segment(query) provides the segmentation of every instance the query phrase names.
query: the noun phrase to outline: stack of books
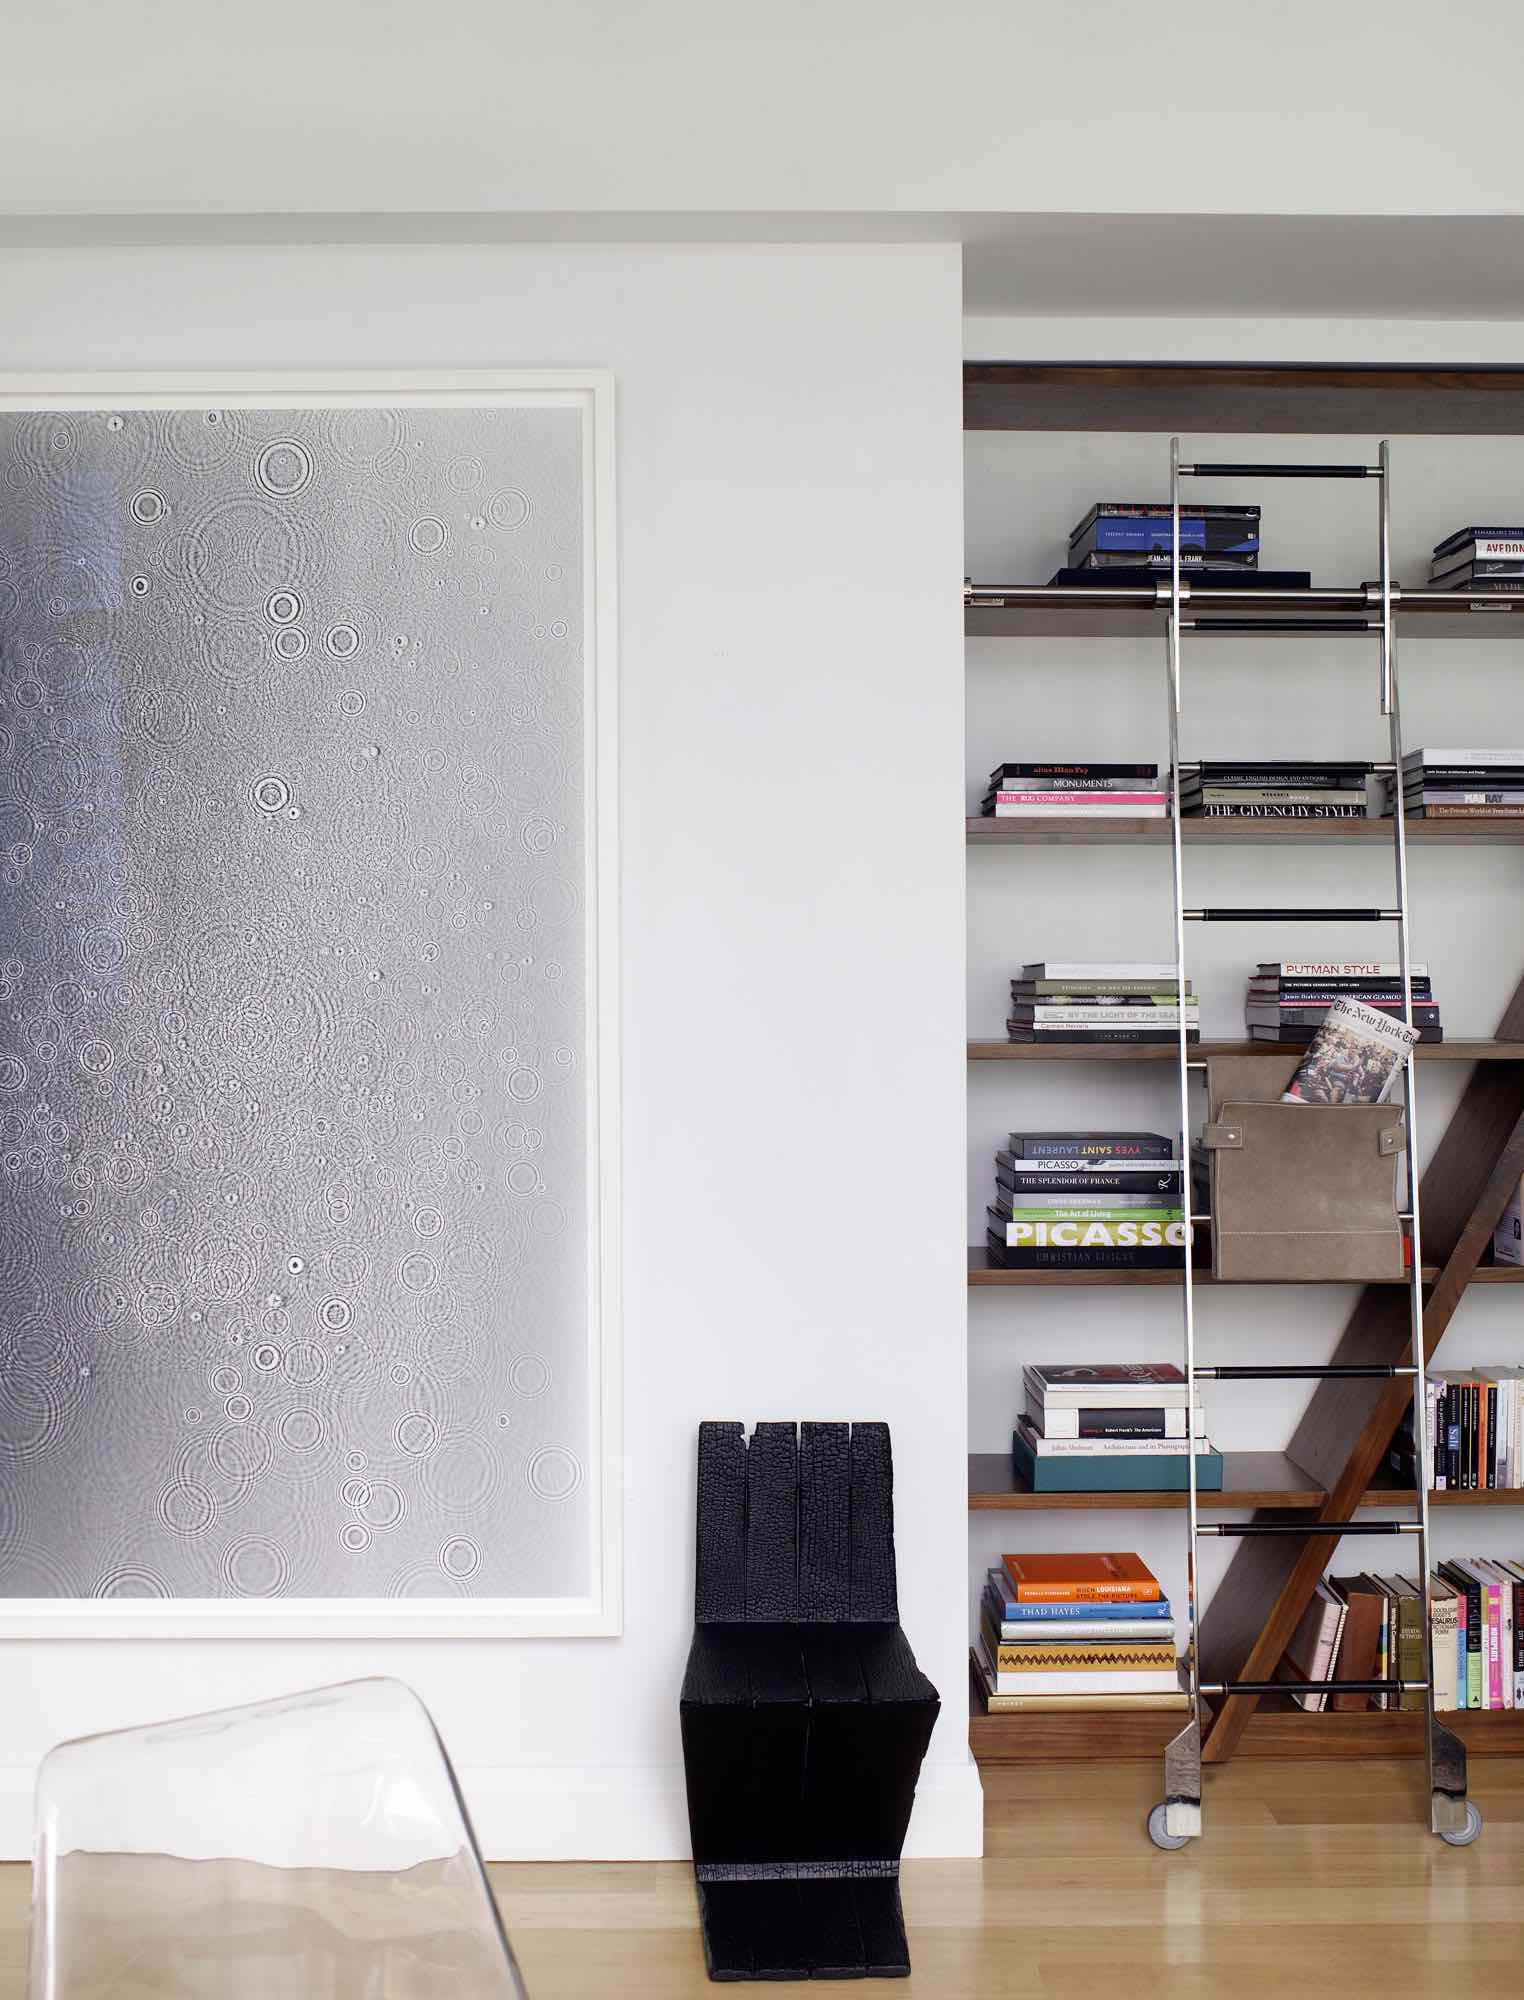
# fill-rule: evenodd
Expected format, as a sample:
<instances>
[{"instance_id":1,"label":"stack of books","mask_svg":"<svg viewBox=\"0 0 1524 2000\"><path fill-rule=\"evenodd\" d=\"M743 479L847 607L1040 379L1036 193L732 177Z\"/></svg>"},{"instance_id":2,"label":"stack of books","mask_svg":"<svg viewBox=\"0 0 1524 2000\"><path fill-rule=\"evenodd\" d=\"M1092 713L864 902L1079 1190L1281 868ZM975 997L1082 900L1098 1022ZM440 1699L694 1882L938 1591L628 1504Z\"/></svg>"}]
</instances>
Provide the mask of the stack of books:
<instances>
[{"instance_id":1,"label":"stack of books","mask_svg":"<svg viewBox=\"0 0 1524 2000\"><path fill-rule=\"evenodd\" d=\"M1524 1487L1524 1370L1516 1366L1475 1366L1463 1370L1430 1371L1426 1378L1427 1481L1432 1490L1516 1490ZM1416 1485L1418 1466L1411 1414L1392 1445L1389 1461L1394 1471Z\"/></svg>"},{"instance_id":2,"label":"stack of books","mask_svg":"<svg viewBox=\"0 0 1524 2000\"><path fill-rule=\"evenodd\" d=\"M1173 961L1090 962L1086 961L1044 961L1024 964L1019 976L1011 981L1011 1001L1007 1027L1010 1041L1049 1044L1143 1043L1164 1045L1178 1040L1180 1017L1178 968ZM1188 1041L1200 1040L1199 1005L1189 978L1185 983L1185 1021Z\"/></svg>"},{"instance_id":3,"label":"stack of books","mask_svg":"<svg viewBox=\"0 0 1524 2000\"><path fill-rule=\"evenodd\" d=\"M1112 584L1125 586L1169 577L1172 564L1172 511L1169 503L1112 502L1096 503L1070 534L1067 563L1050 580L1056 584ZM1180 524L1182 574L1196 587L1296 589L1310 585L1309 571L1260 571L1260 507L1192 504L1181 511Z\"/></svg>"},{"instance_id":4,"label":"stack of books","mask_svg":"<svg viewBox=\"0 0 1524 2000\"><path fill-rule=\"evenodd\" d=\"M1401 791L1406 816L1432 818L1508 818L1524 816L1524 748L1419 750L1404 756ZM1384 816L1390 816L1395 810L1397 787L1393 777L1385 779Z\"/></svg>"},{"instance_id":5,"label":"stack of books","mask_svg":"<svg viewBox=\"0 0 1524 2000\"><path fill-rule=\"evenodd\" d=\"M1053 814L1101 819L1166 817L1169 794L1160 787L1157 763L1080 763L1008 763L997 766L990 776L989 789L981 804L981 815L999 818L1036 818Z\"/></svg>"},{"instance_id":6,"label":"stack of books","mask_svg":"<svg viewBox=\"0 0 1524 2000\"><path fill-rule=\"evenodd\" d=\"M1008 1554L987 1574L974 1660L990 1712L1093 1710L1179 1709L1189 1704L1181 1684L1171 1606L1157 1579L1136 1554Z\"/></svg>"},{"instance_id":7,"label":"stack of books","mask_svg":"<svg viewBox=\"0 0 1524 2000\"><path fill-rule=\"evenodd\" d=\"M1187 1384L1181 1369L1167 1362L1086 1365L1030 1365L1024 1371L1025 1409L1012 1436L1015 1473L1034 1492L1183 1490L1189 1483L1187 1455L1194 1442L1198 1489L1222 1490L1223 1460L1206 1438L1200 1403L1190 1414L1188 1439Z\"/></svg>"},{"instance_id":8,"label":"stack of books","mask_svg":"<svg viewBox=\"0 0 1524 2000\"><path fill-rule=\"evenodd\" d=\"M991 1262L1010 1269L1177 1269L1182 1265L1185 1230L1180 1162L1171 1141L1158 1133L1117 1131L1012 1132L1006 1149L996 1154L996 1197L987 1210L987 1244Z\"/></svg>"},{"instance_id":9,"label":"stack of books","mask_svg":"<svg viewBox=\"0 0 1524 2000\"><path fill-rule=\"evenodd\" d=\"M1524 589L1524 526L1473 525L1457 531L1433 549L1429 585L1430 589L1463 591L1472 595L1492 593L1516 594Z\"/></svg>"},{"instance_id":10,"label":"stack of books","mask_svg":"<svg viewBox=\"0 0 1524 2000\"><path fill-rule=\"evenodd\" d=\"M1364 818L1369 816L1368 783L1372 765L1351 760L1245 760L1204 762L1181 773L1181 815L1268 818Z\"/></svg>"},{"instance_id":11,"label":"stack of books","mask_svg":"<svg viewBox=\"0 0 1524 2000\"><path fill-rule=\"evenodd\" d=\"M1245 1015L1250 1040L1290 1045L1310 1045L1336 1000L1356 1001L1397 1023L1403 1019L1401 967L1394 962L1346 961L1262 961L1248 981ZM1427 963L1417 961L1410 966L1412 1022L1421 1043L1441 1043L1443 1031Z\"/></svg>"},{"instance_id":12,"label":"stack of books","mask_svg":"<svg viewBox=\"0 0 1524 2000\"><path fill-rule=\"evenodd\" d=\"M1441 1563L1431 1577L1434 1706L1443 1711L1524 1708L1524 1563L1473 1557ZM1295 1691L1298 1683L1330 1679L1420 1681L1426 1678L1422 1585L1416 1577L1363 1574L1324 1578L1290 1643L1278 1676ZM1294 1692L1292 1698L1308 1710L1423 1709L1423 1693L1417 1689L1399 1693Z\"/></svg>"}]
</instances>

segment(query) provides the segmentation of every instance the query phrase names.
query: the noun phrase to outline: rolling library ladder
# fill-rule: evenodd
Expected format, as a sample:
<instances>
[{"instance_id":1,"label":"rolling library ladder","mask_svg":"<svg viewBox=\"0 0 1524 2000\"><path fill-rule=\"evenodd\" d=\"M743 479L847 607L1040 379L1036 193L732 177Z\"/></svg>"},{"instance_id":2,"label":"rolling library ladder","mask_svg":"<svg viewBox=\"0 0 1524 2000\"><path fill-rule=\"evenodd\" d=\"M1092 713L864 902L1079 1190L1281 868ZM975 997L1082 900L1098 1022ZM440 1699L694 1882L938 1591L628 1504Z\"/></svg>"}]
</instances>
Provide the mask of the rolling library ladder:
<instances>
[{"instance_id":1,"label":"rolling library ladder","mask_svg":"<svg viewBox=\"0 0 1524 2000\"><path fill-rule=\"evenodd\" d=\"M1422 1696L1431 1830L1451 1845L1469 1844L1481 1831L1481 1814L1466 1797L1466 1753L1459 1739L1441 1723L1435 1710L1425 1397L1418 1392L1426 1367L1416 1072L1411 1048L1404 1066L1403 1148L1406 1167L1408 1254L1406 1297L1408 1360L1341 1359L1321 1366L1197 1366L1191 1241L1193 1217L1190 1156L1192 1072L1206 1067L1191 1058L1184 995L1187 970L1186 923L1204 921L1334 920L1395 926L1405 1022L1412 1023L1406 824L1401 793L1403 754L1397 675L1390 542L1391 446L1382 442L1377 464L1181 463L1179 438L1171 441L1172 550L1166 635L1175 957L1179 993L1177 1067L1186 1247L1181 1291L1187 1410L1195 1409L1197 1380L1242 1382L1294 1379L1401 1382L1403 1402L1411 1399L1418 1468L1413 1519L1370 1521L1324 1509L1313 1536L1298 1522L1204 1523L1199 1519L1196 1454L1187 1450L1188 1723L1164 1750L1165 1797L1148 1818L1149 1837L1162 1849L1179 1849L1201 1832L1202 1699L1210 1696L1226 1703L1282 1692L1282 1684L1264 1677L1203 1678L1196 1558L1199 1540L1209 1535L1251 1541L1298 1537L1319 1575L1340 1536L1413 1535L1422 1588L1426 1667L1422 1680L1322 1680L1305 1683L1308 1692ZM1378 482L1379 579L1367 588L1370 616L1321 620L1321 629L1379 634L1378 702L1388 728L1395 797L1392 824L1395 900L1388 908L1188 908L1181 824L1182 634L1284 631L1287 621L1274 616L1188 617L1189 590L1181 575L1181 480L1218 478L1359 479Z\"/></svg>"}]
</instances>

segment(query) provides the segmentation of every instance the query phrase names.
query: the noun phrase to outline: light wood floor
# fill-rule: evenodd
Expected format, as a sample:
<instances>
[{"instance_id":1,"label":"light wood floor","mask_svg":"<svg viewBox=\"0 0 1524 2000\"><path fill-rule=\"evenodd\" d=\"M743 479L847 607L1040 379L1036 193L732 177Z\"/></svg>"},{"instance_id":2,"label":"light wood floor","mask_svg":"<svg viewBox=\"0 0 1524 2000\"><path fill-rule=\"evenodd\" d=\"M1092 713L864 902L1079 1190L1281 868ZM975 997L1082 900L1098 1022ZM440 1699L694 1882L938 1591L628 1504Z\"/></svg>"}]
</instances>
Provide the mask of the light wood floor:
<instances>
[{"instance_id":1,"label":"light wood floor","mask_svg":"<svg viewBox=\"0 0 1524 2000\"><path fill-rule=\"evenodd\" d=\"M1415 1762L1241 1762L1208 1776L1205 1839L1169 1856L1148 1844L1141 1821L1159 1791L1152 1764L1047 1766L986 1772L987 1855L984 1861L906 1863L904 1897L915 1973L909 1982L860 1983L855 1993L979 2000L1021 1996L1114 2000L1161 1994L1165 2000L1418 2000L1517 2000L1524 1991L1524 1759L1472 1760L1472 1793L1487 1817L1479 1843L1452 1851L1422 1830L1421 1766ZM707 1993L689 1869L675 1864L497 1865L491 1873L533 2000L618 1995L624 2000L676 2000ZM0 1997L17 2000L24 1988L27 1870L0 1868Z\"/></svg>"}]
</instances>

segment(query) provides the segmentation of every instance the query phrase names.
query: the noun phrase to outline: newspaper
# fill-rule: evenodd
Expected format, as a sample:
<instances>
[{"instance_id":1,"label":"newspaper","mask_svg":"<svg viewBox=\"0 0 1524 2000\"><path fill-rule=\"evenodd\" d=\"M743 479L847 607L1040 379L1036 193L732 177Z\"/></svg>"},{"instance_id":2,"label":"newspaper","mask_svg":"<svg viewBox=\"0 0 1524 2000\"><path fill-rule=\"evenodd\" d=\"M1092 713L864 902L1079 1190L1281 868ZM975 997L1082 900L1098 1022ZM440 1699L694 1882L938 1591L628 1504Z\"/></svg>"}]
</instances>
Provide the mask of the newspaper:
<instances>
[{"instance_id":1,"label":"newspaper","mask_svg":"<svg viewBox=\"0 0 1524 2000\"><path fill-rule=\"evenodd\" d=\"M1334 1000L1283 1096L1281 1102L1323 1105L1378 1104L1387 1101L1408 1052L1420 1040L1417 1031L1389 1014L1350 998Z\"/></svg>"}]
</instances>

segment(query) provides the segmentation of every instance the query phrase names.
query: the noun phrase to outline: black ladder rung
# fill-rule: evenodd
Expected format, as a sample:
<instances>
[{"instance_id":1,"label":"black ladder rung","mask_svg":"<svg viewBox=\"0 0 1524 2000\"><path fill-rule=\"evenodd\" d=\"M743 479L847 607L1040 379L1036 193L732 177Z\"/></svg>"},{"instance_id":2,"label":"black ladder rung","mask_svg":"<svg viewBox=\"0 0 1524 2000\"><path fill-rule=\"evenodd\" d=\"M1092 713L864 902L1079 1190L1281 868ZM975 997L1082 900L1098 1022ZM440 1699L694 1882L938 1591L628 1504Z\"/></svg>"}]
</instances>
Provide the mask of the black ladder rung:
<instances>
[{"instance_id":1,"label":"black ladder rung","mask_svg":"<svg viewBox=\"0 0 1524 2000\"><path fill-rule=\"evenodd\" d=\"M1379 478L1383 476L1382 467L1358 464L1241 463L1198 463L1180 465L1178 469L1181 477L1243 477L1337 479Z\"/></svg>"},{"instance_id":2,"label":"black ladder rung","mask_svg":"<svg viewBox=\"0 0 1524 2000\"><path fill-rule=\"evenodd\" d=\"M1232 1366L1196 1367L1193 1372L1197 1377L1225 1381L1294 1380L1301 1379L1386 1379L1416 1376L1419 1370L1413 1366L1382 1365L1324 1364L1288 1366Z\"/></svg>"},{"instance_id":3,"label":"black ladder rung","mask_svg":"<svg viewBox=\"0 0 1524 2000\"><path fill-rule=\"evenodd\" d=\"M1328 634L1349 634L1363 636L1382 631L1382 621L1356 618L1295 618L1212 616L1180 619L1182 629L1211 633L1265 634L1313 632Z\"/></svg>"},{"instance_id":4,"label":"black ladder rung","mask_svg":"<svg viewBox=\"0 0 1524 2000\"><path fill-rule=\"evenodd\" d=\"M1182 910L1183 919L1203 922L1226 921L1328 920L1349 921L1403 921L1401 910L1371 907L1313 908L1281 908L1213 907Z\"/></svg>"},{"instance_id":5,"label":"black ladder rung","mask_svg":"<svg viewBox=\"0 0 1524 2000\"><path fill-rule=\"evenodd\" d=\"M1241 1538L1294 1535L1305 1538L1351 1535L1369 1536L1419 1534L1423 1532L1422 1523L1415 1521L1372 1521L1358 1520L1329 1521L1315 1519L1303 1522L1230 1524L1226 1523L1198 1524L1197 1534ZM1213 1493L1208 1490L1201 1493L1202 1501L1209 1503L1214 1499Z\"/></svg>"},{"instance_id":6,"label":"black ladder rung","mask_svg":"<svg viewBox=\"0 0 1524 2000\"><path fill-rule=\"evenodd\" d=\"M1199 1683L1199 1693L1216 1696L1335 1692L1379 1694L1394 1694L1428 1691L1428 1681L1363 1680L1298 1680L1292 1681L1242 1681Z\"/></svg>"}]
</instances>

